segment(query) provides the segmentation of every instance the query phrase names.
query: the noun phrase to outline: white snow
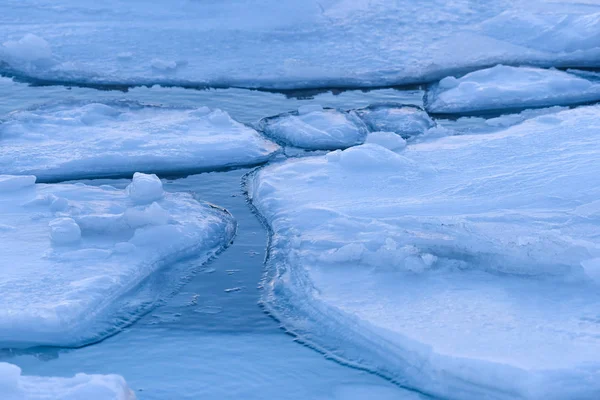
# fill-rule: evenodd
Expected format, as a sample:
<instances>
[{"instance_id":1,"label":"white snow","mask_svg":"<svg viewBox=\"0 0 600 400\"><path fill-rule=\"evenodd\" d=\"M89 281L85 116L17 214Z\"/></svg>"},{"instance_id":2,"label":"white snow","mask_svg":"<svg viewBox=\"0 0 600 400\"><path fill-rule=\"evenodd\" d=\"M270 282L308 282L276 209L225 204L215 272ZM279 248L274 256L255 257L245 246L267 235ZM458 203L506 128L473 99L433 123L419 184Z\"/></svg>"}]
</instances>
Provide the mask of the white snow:
<instances>
[{"instance_id":1,"label":"white snow","mask_svg":"<svg viewBox=\"0 0 600 400\"><path fill-rule=\"evenodd\" d=\"M121 400L132 400L136 398L134 394L128 387L124 379L117 375L88 375L80 373L71 378L27 376L22 375L20 367L0 361L0 392L3 400Z\"/></svg>"},{"instance_id":2,"label":"white snow","mask_svg":"<svg viewBox=\"0 0 600 400\"><path fill-rule=\"evenodd\" d=\"M547 66L600 66L599 29L600 3L588 1L554 0L445 1L381 0L270 0L217 2L211 1L161 0L149 2L145 0L95 2L91 0L5 0L0 18L0 63L3 71L23 76L54 81L97 83L164 84L293 88L377 86L430 81L453 73L485 67L499 63ZM50 57L45 63L31 63L31 58Z\"/></svg>"},{"instance_id":3,"label":"white snow","mask_svg":"<svg viewBox=\"0 0 600 400\"><path fill-rule=\"evenodd\" d=\"M435 123L424 110L419 107L413 106L401 106L374 105L355 111L367 125L371 131L387 131L394 132L406 139L422 134L431 128L436 127Z\"/></svg>"},{"instance_id":4,"label":"white snow","mask_svg":"<svg viewBox=\"0 0 600 400\"><path fill-rule=\"evenodd\" d=\"M111 104L59 105L11 113L0 126L0 171L6 174L35 174L39 181L59 180L132 174L136 171L159 173L189 173L235 166L251 165L263 162L279 149L276 145L262 138L255 130L235 121L225 112L204 107L196 109L174 109L115 102Z\"/></svg>"},{"instance_id":5,"label":"white snow","mask_svg":"<svg viewBox=\"0 0 600 400\"><path fill-rule=\"evenodd\" d=\"M117 322L128 317L119 314L119 304L130 296L135 296L134 288L154 272L188 256L194 256L200 261L205 260L230 242L235 229L232 217L224 211L198 202L189 194L180 193L170 194L163 193L162 185L156 176L136 173L127 190L119 190L109 186L94 187L81 184L32 184L10 191L0 190L0 283L0 346L23 347L35 345L80 345L100 338L113 331ZM31 177L21 177L16 179L31 181Z\"/></svg>"},{"instance_id":6,"label":"white snow","mask_svg":"<svg viewBox=\"0 0 600 400\"><path fill-rule=\"evenodd\" d=\"M344 148L363 143L367 134L367 128L354 112L344 112L332 109L324 109L319 106L312 105L301 107L298 111L264 119L259 122L259 128L264 134L282 144L312 150L327 150Z\"/></svg>"},{"instance_id":7,"label":"white snow","mask_svg":"<svg viewBox=\"0 0 600 400\"><path fill-rule=\"evenodd\" d=\"M569 73L553 69L544 69L528 67L515 67L498 65L494 67L469 73L458 79L452 76L444 78L427 93L426 107L428 111L438 113L453 113L526 107L534 107L573 104L600 100L600 82L594 82Z\"/></svg>"},{"instance_id":8,"label":"white snow","mask_svg":"<svg viewBox=\"0 0 600 400\"><path fill-rule=\"evenodd\" d=\"M597 268L600 249L597 228L600 192L600 107L583 107L540 116L490 134L453 136L411 145L398 154L371 143L321 156L290 160L263 168L248 182L251 199L274 231L264 301L268 309L302 340L331 352L330 356L356 363L423 392L449 399L596 399L600 393L600 294Z\"/></svg>"}]
</instances>

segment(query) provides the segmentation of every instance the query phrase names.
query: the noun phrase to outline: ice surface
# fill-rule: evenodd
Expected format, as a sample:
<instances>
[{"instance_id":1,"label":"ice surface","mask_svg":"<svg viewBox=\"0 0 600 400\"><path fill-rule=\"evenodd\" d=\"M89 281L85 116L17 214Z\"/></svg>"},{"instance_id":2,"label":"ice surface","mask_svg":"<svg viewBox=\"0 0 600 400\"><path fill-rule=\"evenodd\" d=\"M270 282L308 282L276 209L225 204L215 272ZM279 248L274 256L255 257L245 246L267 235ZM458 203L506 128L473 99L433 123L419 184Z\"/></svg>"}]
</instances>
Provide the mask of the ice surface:
<instances>
[{"instance_id":1,"label":"ice surface","mask_svg":"<svg viewBox=\"0 0 600 400\"><path fill-rule=\"evenodd\" d=\"M374 105L355 111L367 125L371 131L388 131L397 133L406 139L419 135L436 126L436 124L422 108L414 106L402 105L397 106L389 105Z\"/></svg>"},{"instance_id":2,"label":"ice surface","mask_svg":"<svg viewBox=\"0 0 600 400\"><path fill-rule=\"evenodd\" d=\"M438 113L455 113L485 110L496 110L510 108L533 107L574 104L600 100L600 82L594 82L569 73L553 69L544 69L528 67L515 67L498 65L494 67L470 73L458 79L452 76L444 78L427 93L426 107L428 111Z\"/></svg>"},{"instance_id":3,"label":"ice surface","mask_svg":"<svg viewBox=\"0 0 600 400\"><path fill-rule=\"evenodd\" d=\"M344 112L332 109L324 109L317 105L302 106L297 111L263 119L259 122L258 127L266 135L282 144L312 150L330 150L344 148L363 143L367 134L367 128L354 112Z\"/></svg>"},{"instance_id":4,"label":"ice surface","mask_svg":"<svg viewBox=\"0 0 600 400\"><path fill-rule=\"evenodd\" d=\"M157 176L136 173L132 182L124 191L108 186L94 187L81 184L32 184L34 177L16 177L12 181L29 183L19 189L13 185L13 190L0 190L0 347L25 347L35 345L80 345L100 338L114 330L116 325L128 317L119 314L119 305L137 285L157 270L189 256L197 257L200 263L228 244L235 230L234 221L229 214L213 206L197 202L191 195L182 193L165 194ZM170 290L166 282L162 282L161 289ZM0 185L11 177L1 176ZM143 309L143 304L138 304L135 308Z\"/></svg>"},{"instance_id":5,"label":"ice surface","mask_svg":"<svg viewBox=\"0 0 600 400\"><path fill-rule=\"evenodd\" d=\"M600 143L596 138L600 126L600 107L584 107L531 118L522 123L490 134L452 136L409 146L398 155L378 145L366 144L321 156L291 160L262 168L248 184L252 201L274 230L264 304L291 330L299 334L301 339L330 352L331 356L363 365L403 384L447 399L596 399L600 394L599 243L596 224L600 211Z\"/></svg>"},{"instance_id":6,"label":"ice surface","mask_svg":"<svg viewBox=\"0 0 600 400\"><path fill-rule=\"evenodd\" d=\"M164 84L263 87L273 88L375 86L431 81L456 72L485 67L499 63L550 66L600 66L599 30L600 8L599 2L563 0L550 1L542 0L457 1L433 0L416 2L411 0L273 0L216 2L212 1L107 1L100 3L89 0L5 0L0 18L0 67L2 71L32 79L86 83Z\"/></svg>"},{"instance_id":7,"label":"ice surface","mask_svg":"<svg viewBox=\"0 0 600 400\"><path fill-rule=\"evenodd\" d=\"M94 103L74 105L64 104L11 113L0 126L0 171L7 174L35 174L39 181L47 181L132 174L137 171L159 173L182 173L261 163L265 161L278 150L278 146L262 138L255 130L235 121L225 112L204 107L193 109L179 109L116 102L107 104Z\"/></svg>"},{"instance_id":8,"label":"ice surface","mask_svg":"<svg viewBox=\"0 0 600 400\"><path fill-rule=\"evenodd\" d=\"M107 400L134 400L135 396L121 376L115 375L95 375L77 374L71 378L42 377L21 375L21 368L11 364L0 362L0 392L3 400Z\"/></svg>"}]
</instances>

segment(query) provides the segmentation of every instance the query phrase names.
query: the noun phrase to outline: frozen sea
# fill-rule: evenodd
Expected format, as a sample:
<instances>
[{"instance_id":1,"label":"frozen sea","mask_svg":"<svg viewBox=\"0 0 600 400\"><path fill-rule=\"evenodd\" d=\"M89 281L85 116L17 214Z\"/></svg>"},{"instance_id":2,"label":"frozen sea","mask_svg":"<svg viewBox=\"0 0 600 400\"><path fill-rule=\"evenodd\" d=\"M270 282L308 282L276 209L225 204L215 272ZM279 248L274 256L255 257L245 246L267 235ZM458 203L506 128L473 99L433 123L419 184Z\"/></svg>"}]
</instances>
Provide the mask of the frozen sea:
<instances>
[{"instance_id":1,"label":"frozen sea","mask_svg":"<svg viewBox=\"0 0 600 400\"><path fill-rule=\"evenodd\" d=\"M102 341L80 348L39 347L32 350L4 351L0 360L21 366L23 375L70 377L77 373L122 375L138 399L373 399L420 399L421 395L404 389L370 372L342 365L299 343L259 306L268 233L249 205L241 182L251 169L240 168L231 171L206 173L163 180L165 191L193 193L195 197L226 208L237 220L237 233L232 244L211 262L197 266L191 259L188 266L163 269L151 279L159 283L177 280L174 291L159 302L131 325ZM0 114L5 116L12 111L33 108L49 102L109 101L122 99L178 107L203 105L223 109L237 120L247 123L313 103L339 108L360 108L376 102L397 102L420 105L423 92L418 90L405 91L381 90L369 92L353 91L341 93L304 94L304 98L240 89L193 90L173 88L136 88L126 92L57 86L37 87L12 83L0 86ZM129 179L102 179L84 182L95 185L110 185L124 189ZM172 276L178 271L186 271L182 276Z\"/></svg>"}]
</instances>

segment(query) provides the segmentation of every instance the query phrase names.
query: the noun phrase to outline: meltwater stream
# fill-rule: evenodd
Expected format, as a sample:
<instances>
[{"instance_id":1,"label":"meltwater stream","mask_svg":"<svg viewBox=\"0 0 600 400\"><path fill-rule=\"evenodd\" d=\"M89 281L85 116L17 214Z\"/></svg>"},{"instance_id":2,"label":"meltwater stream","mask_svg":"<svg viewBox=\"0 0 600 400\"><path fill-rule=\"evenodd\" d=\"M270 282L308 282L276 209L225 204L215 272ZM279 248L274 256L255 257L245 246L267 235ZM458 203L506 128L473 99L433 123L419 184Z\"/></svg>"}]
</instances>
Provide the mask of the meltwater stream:
<instances>
[{"instance_id":1,"label":"meltwater stream","mask_svg":"<svg viewBox=\"0 0 600 400\"><path fill-rule=\"evenodd\" d=\"M242 178L250 170L240 169L235 171L207 173L164 181L166 191L191 191L200 199L225 208L237 219L238 232L232 245L211 262L201 267L185 281L178 291L132 325L107 340L79 349L61 349L11 357L0 361L7 361L22 367L24 375L71 376L78 372L122 375L140 399L156 400L185 399L417 399L418 395L404 390L372 374L340 365L297 343L281 329L278 323L264 313L258 305L268 233L248 206L241 184ZM137 88L127 93L115 92L99 92L91 89L54 87L31 87L11 82L0 86L0 117L13 110L33 107L49 101L96 101L121 99L173 106L209 106L223 109L242 122L251 123L263 117L293 109L303 104L313 103L344 108L360 107L379 101L419 102L420 92L375 91L370 93L349 92L339 96L328 94L319 95L317 100L290 99L280 94L235 90L194 91L181 89ZM128 180L104 180L94 182L124 187Z\"/></svg>"}]
</instances>

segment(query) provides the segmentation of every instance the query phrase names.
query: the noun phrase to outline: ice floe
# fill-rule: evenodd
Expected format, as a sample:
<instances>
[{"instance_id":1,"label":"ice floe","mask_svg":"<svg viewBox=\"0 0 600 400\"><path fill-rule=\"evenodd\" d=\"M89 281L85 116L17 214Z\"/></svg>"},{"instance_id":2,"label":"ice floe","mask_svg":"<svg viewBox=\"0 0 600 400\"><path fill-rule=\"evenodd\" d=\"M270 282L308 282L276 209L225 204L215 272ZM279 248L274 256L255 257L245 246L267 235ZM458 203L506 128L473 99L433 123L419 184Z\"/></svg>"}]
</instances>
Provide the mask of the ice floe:
<instances>
[{"instance_id":1,"label":"ice floe","mask_svg":"<svg viewBox=\"0 0 600 400\"><path fill-rule=\"evenodd\" d=\"M419 135L436 126L435 122L431 118L422 108L416 106L402 105L395 106L393 105L375 105L357 110L356 112L367 125L371 131L385 131L394 132L406 139Z\"/></svg>"},{"instance_id":2,"label":"ice floe","mask_svg":"<svg viewBox=\"0 0 600 400\"><path fill-rule=\"evenodd\" d=\"M219 2L179 1L175 7L171 1L135 1L99 4L90 0L24 0L5 3L0 18L0 71L36 80L92 84L157 84L295 88L377 86L436 80L453 73L481 68L500 63L516 65L524 63L541 66L600 66L599 27L600 6L597 2L564 0L504 0L495 2L430 0L418 2L410 0L296 0L292 1L260 0L249 6L242 2Z\"/></svg>"},{"instance_id":3,"label":"ice floe","mask_svg":"<svg viewBox=\"0 0 600 400\"><path fill-rule=\"evenodd\" d=\"M452 136L410 145L398 154L375 144L366 144L320 156L289 160L260 169L248 183L249 196L274 231L264 301L268 309L303 341L329 352L330 356L366 367L402 384L442 398L455 399L489 398L494 399L596 399L600 393L600 243L596 229L600 211L600 140L600 107L589 106L542 115L493 133Z\"/></svg>"},{"instance_id":4,"label":"ice floe","mask_svg":"<svg viewBox=\"0 0 600 400\"><path fill-rule=\"evenodd\" d=\"M261 137L255 130L234 120L224 111L203 107L195 109L177 109L116 102L108 104L94 103L74 105L64 104L11 113L0 126L0 173L37 175L39 181L52 181L70 179L130 175L137 171L157 173L189 173L236 166L253 165L266 161L275 152L279 150L278 146Z\"/></svg>"},{"instance_id":5,"label":"ice floe","mask_svg":"<svg viewBox=\"0 0 600 400\"><path fill-rule=\"evenodd\" d=\"M452 76L444 78L427 93L426 107L428 111L436 113L460 113L487 110L494 110L576 104L600 100L600 82L595 82L570 73L553 69L544 69L528 67L515 67L498 65L491 68L472 72L458 79Z\"/></svg>"},{"instance_id":6,"label":"ice floe","mask_svg":"<svg viewBox=\"0 0 600 400\"><path fill-rule=\"evenodd\" d=\"M0 390L3 400L107 400L132 400L136 398L134 394L128 387L124 379L117 375L89 375L81 373L69 378L30 376L22 375L20 367L0 361Z\"/></svg>"},{"instance_id":7,"label":"ice floe","mask_svg":"<svg viewBox=\"0 0 600 400\"><path fill-rule=\"evenodd\" d=\"M141 299L129 301L127 315L121 315L120 305L130 294L135 298L135 287L157 270L190 256L196 257L200 263L230 243L236 225L228 213L211 205L200 203L187 193L165 193L157 176L136 173L131 184L124 191L105 185L98 187L81 184L35 184L35 176L0 176L0 347L26 347L36 345L74 346L98 339L112 332L145 307ZM169 284L162 282L156 293L160 298L160 290L169 290Z\"/></svg>"},{"instance_id":8,"label":"ice floe","mask_svg":"<svg viewBox=\"0 0 600 400\"><path fill-rule=\"evenodd\" d=\"M366 126L354 112L345 112L333 109L324 109L317 105L302 106L297 111L263 119L259 122L258 127L264 134L282 144L310 150L328 150L341 149L363 143L368 131Z\"/></svg>"}]
</instances>

